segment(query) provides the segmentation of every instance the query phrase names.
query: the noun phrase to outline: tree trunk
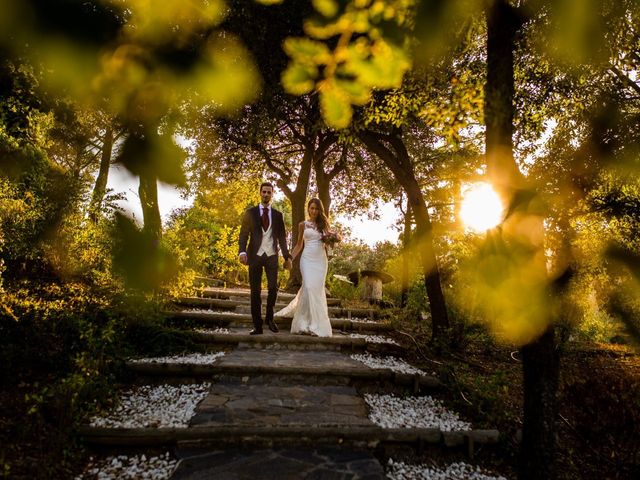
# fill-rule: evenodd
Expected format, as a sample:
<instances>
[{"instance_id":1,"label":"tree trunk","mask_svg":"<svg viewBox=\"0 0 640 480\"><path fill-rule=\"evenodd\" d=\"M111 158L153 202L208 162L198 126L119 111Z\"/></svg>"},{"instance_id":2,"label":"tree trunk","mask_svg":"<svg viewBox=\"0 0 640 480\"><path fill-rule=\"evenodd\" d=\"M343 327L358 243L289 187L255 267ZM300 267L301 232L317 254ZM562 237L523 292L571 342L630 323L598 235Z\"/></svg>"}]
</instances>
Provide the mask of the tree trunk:
<instances>
[{"instance_id":1,"label":"tree trunk","mask_svg":"<svg viewBox=\"0 0 640 480\"><path fill-rule=\"evenodd\" d=\"M554 326L550 325L541 337L525 346L521 349L522 355L524 391L523 434L520 455L520 464L519 479L524 480L551 479L556 478L555 449L556 443L555 437L556 433L555 424L557 409L557 400L556 395L558 386L560 357L556 343Z\"/></svg>"},{"instance_id":2,"label":"tree trunk","mask_svg":"<svg viewBox=\"0 0 640 480\"><path fill-rule=\"evenodd\" d=\"M306 196L307 196L314 153L315 145L308 146L305 151L295 190L291 190L288 186L282 185L285 194L291 203L292 213L292 234L291 251L296 246L299 235L299 224L306 219ZM288 282L285 288L287 291L296 292L302 284L302 279L300 269L299 260L300 256L298 256L293 263Z\"/></svg>"},{"instance_id":3,"label":"tree trunk","mask_svg":"<svg viewBox=\"0 0 640 480\"><path fill-rule=\"evenodd\" d=\"M514 77L514 52L516 35L523 22L517 11L504 0L496 0L488 6L487 17L488 36L487 47L487 81L485 89L485 112L487 171L503 200L511 207L515 192L525 186L525 179L521 174L513 157ZM536 340L523 347L524 420L519 479L556 479L555 452L555 420L557 411L556 394L559 371L559 357L556 346L554 327L551 323L546 331ZM531 245L531 249L539 251L540 264L536 268L545 269L542 245ZM535 227L542 229L542 218ZM517 218L504 222L519 222Z\"/></svg>"},{"instance_id":4,"label":"tree trunk","mask_svg":"<svg viewBox=\"0 0 640 480\"><path fill-rule=\"evenodd\" d=\"M162 236L162 227L158 201L157 178L153 173L145 170L140 176L139 193L143 215L144 226L143 230L148 234L157 240L158 244Z\"/></svg>"},{"instance_id":5,"label":"tree trunk","mask_svg":"<svg viewBox=\"0 0 640 480\"><path fill-rule=\"evenodd\" d=\"M411 240L411 211L408 200L407 203L407 208L404 217L403 247L401 278L401 299L400 304L401 308L405 308L407 306L409 286L409 248Z\"/></svg>"},{"instance_id":6,"label":"tree trunk","mask_svg":"<svg viewBox=\"0 0 640 480\"><path fill-rule=\"evenodd\" d=\"M102 204L106 191L109 171L111 164L111 160L114 138L114 133L111 125L107 125L103 139L99 172L95 184L89 209L89 218L92 222L96 222L99 218Z\"/></svg>"},{"instance_id":7,"label":"tree trunk","mask_svg":"<svg viewBox=\"0 0 640 480\"><path fill-rule=\"evenodd\" d=\"M416 240L421 252L422 263L425 287L429 301L432 321L432 342L443 342L449 323L445 300L441 285L439 268L433 244L432 229L425 201L415 178L405 187L416 221Z\"/></svg>"},{"instance_id":8,"label":"tree trunk","mask_svg":"<svg viewBox=\"0 0 640 480\"><path fill-rule=\"evenodd\" d=\"M329 216L331 204L330 189L330 183L331 179L329 177L324 171L321 163L316 165L315 171L316 173L316 180L318 192L318 196L322 203L325 209L325 213Z\"/></svg>"},{"instance_id":9,"label":"tree trunk","mask_svg":"<svg viewBox=\"0 0 640 480\"><path fill-rule=\"evenodd\" d=\"M429 303L432 320L432 342L441 342L449 324L445 300L441 286L439 269L432 238L432 228L427 207L418 183L406 148L402 140L400 131L396 130L391 135L384 135L369 131L360 131L359 137L369 150L378 156L393 173L407 195L408 204L415 217L416 225L415 241L421 252L425 288Z\"/></svg>"},{"instance_id":10,"label":"tree trunk","mask_svg":"<svg viewBox=\"0 0 640 480\"><path fill-rule=\"evenodd\" d=\"M347 161L347 149L344 147L340 158L327 173L325 170L325 163L329 155L330 150L334 146L338 139L334 132L330 132L322 135L315 153L313 165L318 191L318 196L323 204L327 216L330 216L331 203L330 188L332 182L336 176L346 169Z\"/></svg>"}]
</instances>

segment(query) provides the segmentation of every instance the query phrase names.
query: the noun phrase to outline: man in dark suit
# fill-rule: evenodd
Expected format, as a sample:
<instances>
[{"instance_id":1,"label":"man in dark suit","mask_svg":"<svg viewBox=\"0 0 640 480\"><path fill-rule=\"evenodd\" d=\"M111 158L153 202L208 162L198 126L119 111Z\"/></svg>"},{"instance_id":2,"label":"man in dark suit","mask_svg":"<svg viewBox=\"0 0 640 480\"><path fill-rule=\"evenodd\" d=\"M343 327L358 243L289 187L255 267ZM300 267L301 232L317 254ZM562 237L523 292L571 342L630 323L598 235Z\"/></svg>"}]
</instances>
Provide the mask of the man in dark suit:
<instances>
[{"instance_id":1,"label":"man in dark suit","mask_svg":"<svg viewBox=\"0 0 640 480\"><path fill-rule=\"evenodd\" d=\"M262 271L266 272L268 287L268 292L266 310L266 323L271 331L277 332L278 328L273 319L278 287L277 283L278 267L278 253L280 248L285 261L285 268L291 268L291 256L287 248L285 227L282 213L272 208L273 185L265 181L260 187L261 204L257 206L247 209L244 214L239 237L239 252L240 262L248 266L251 295L251 311L254 328L249 334L262 334L261 293Z\"/></svg>"}]
</instances>

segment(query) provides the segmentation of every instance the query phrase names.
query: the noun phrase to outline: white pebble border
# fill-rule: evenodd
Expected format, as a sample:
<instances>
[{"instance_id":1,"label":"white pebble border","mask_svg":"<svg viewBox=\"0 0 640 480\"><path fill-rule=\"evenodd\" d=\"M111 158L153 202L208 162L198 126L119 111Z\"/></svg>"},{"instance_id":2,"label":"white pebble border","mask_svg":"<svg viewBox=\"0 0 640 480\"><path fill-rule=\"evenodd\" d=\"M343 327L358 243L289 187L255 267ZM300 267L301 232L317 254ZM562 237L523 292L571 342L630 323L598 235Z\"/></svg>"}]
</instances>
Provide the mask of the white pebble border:
<instances>
[{"instance_id":1,"label":"white pebble border","mask_svg":"<svg viewBox=\"0 0 640 480\"><path fill-rule=\"evenodd\" d=\"M353 359L361 362L373 369L389 369L398 373L426 375L425 372L408 364L404 360L391 356L382 357L374 356L368 353L363 354L353 354L349 357Z\"/></svg>"},{"instance_id":2,"label":"white pebble border","mask_svg":"<svg viewBox=\"0 0 640 480\"><path fill-rule=\"evenodd\" d=\"M239 313L232 311L223 311L211 309L204 309L193 308L189 309L181 310L181 313L195 313L223 315L243 316L248 314Z\"/></svg>"},{"instance_id":3,"label":"white pebble border","mask_svg":"<svg viewBox=\"0 0 640 480\"><path fill-rule=\"evenodd\" d=\"M364 398L370 409L369 419L376 424L384 428L437 428L443 431L462 431L471 430L471 423L460 420L457 413L450 411L443 406L441 402L429 396L413 397L398 397L391 395L364 394Z\"/></svg>"},{"instance_id":4,"label":"white pebble border","mask_svg":"<svg viewBox=\"0 0 640 480\"><path fill-rule=\"evenodd\" d=\"M179 364L198 364L203 365L212 364L217 359L224 356L225 352L217 352L213 353L195 353L178 355L161 357L153 357L133 359L128 360L132 363L151 363L158 364L156 363Z\"/></svg>"},{"instance_id":5,"label":"white pebble border","mask_svg":"<svg viewBox=\"0 0 640 480\"><path fill-rule=\"evenodd\" d=\"M349 337L354 338L363 338L366 342L371 343L383 344L387 344L400 345L393 339L377 335L371 335L351 333L350 332Z\"/></svg>"},{"instance_id":6,"label":"white pebble border","mask_svg":"<svg viewBox=\"0 0 640 480\"><path fill-rule=\"evenodd\" d=\"M461 462L454 463L441 468L435 466L406 464L398 461L394 461L390 458L387 463L386 478L393 480L508 480L504 477L500 476L492 476L481 470L479 466L474 466Z\"/></svg>"},{"instance_id":7,"label":"white pebble border","mask_svg":"<svg viewBox=\"0 0 640 480\"><path fill-rule=\"evenodd\" d=\"M197 333L208 334L229 334L232 332L227 328L221 327L217 327L215 328L197 328L193 330Z\"/></svg>"},{"instance_id":8,"label":"white pebble border","mask_svg":"<svg viewBox=\"0 0 640 480\"><path fill-rule=\"evenodd\" d=\"M169 479L176 467L178 461L172 458L169 453L163 455L148 457L144 454L132 456L121 455L116 457L112 456L101 460L95 460L91 457L83 473L75 478L75 480L86 480L90 479L107 480L125 479L128 480L140 479L161 480Z\"/></svg>"},{"instance_id":9,"label":"white pebble border","mask_svg":"<svg viewBox=\"0 0 640 480\"><path fill-rule=\"evenodd\" d=\"M209 382L202 384L197 384L173 386L169 385L149 386L144 386L124 392L121 397L119 406L110 414L105 417L93 417L90 422L91 426L97 427L128 428L187 427L190 420L193 416L198 403L206 397L210 388Z\"/></svg>"},{"instance_id":10,"label":"white pebble border","mask_svg":"<svg viewBox=\"0 0 640 480\"><path fill-rule=\"evenodd\" d=\"M346 317L334 317L334 319L339 320L350 321L354 323L369 324L379 324L380 322L375 320L371 320L363 318L357 317L348 318Z\"/></svg>"}]
</instances>

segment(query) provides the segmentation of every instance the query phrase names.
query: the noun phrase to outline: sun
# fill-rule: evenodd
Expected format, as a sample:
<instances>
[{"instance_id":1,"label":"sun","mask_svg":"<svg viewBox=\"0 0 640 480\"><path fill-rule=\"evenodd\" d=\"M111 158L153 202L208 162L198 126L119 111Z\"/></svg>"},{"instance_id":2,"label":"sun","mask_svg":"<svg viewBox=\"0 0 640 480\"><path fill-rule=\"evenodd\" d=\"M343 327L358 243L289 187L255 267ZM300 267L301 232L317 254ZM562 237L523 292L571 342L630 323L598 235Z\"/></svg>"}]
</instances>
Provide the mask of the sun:
<instances>
[{"instance_id":1,"label":"sun","mask_svg":"<svg viewBox=\"0 0 640 480\"><path fill-rule=\"evenodd\" d=\"M463 189L460 213L460 218L467 229L479 233L484 232L496 226L502 221L503 207L500 199L498 195L488 183L481 182L468 185Z\"/></svg>"}]
</instances>

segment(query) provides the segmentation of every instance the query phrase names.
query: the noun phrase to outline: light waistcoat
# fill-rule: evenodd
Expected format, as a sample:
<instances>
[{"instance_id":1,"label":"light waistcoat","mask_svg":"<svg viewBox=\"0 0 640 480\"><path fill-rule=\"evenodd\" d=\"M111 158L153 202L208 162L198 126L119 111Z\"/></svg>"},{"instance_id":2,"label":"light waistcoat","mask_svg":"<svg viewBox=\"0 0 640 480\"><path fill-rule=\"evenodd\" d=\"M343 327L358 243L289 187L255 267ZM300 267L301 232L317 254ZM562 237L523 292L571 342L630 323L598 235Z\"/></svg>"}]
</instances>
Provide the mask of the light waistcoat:
<instances>
[{"instance_id":1,"label":"light waistcoat","mask_svg":"<svg viewBox=\"0 0 640 480\"><path fill-rule=\"evenodd\" d=\"M271 256L276 254L274 246L273 238L272 233L272 227L273 223L272 218L270 218L269 227L266 231L263 228L262 232L263 234L261 243L256 256L262 256L265 252L267 256ZM271 212L269 209L269 215Z\"/></svg>"}]
</instances>

